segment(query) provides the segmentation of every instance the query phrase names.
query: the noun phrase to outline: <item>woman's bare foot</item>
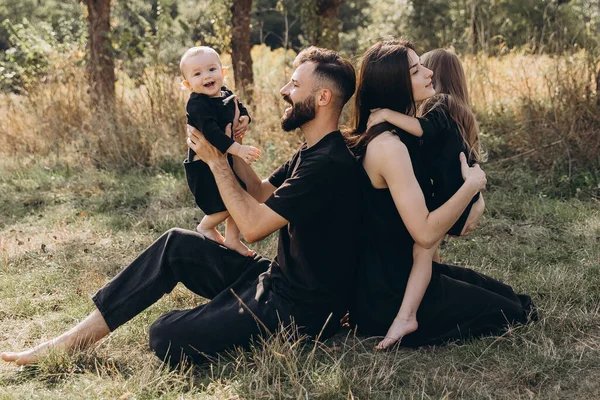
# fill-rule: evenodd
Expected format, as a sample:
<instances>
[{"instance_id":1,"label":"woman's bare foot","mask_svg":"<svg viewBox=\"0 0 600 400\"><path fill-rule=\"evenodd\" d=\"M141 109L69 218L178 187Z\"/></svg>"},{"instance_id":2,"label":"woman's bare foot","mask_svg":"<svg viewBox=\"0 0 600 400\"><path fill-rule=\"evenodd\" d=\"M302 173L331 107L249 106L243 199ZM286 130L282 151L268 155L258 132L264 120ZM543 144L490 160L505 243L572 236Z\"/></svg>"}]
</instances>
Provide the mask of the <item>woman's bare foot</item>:
<instances>
[{"instance_id":1,"label":"woman's bare foot","mask_svg":"<svg viewBox=\"0 0 600 400\"><path fill-rule=\"evenodd\" d=\"M20 352L5 352L1 353L1 358L7 362L14 362L18 365L24 365L34 363L38 361L50 352L59 351L69 351L84 348L96 342L110 333L110 331L102 315L98 310L94 310L89 316L72 329L53 339L43 343L31 349Z\"/></svg>"},{"instance_id":2,"label":"woman's bare foot","mask_svg":"<svg viewBox=\"0 0 600 400\"><path fill-rule=\"evenodd\" d=\"M196 231L200 233L206 238L221 244L224 244L225 240L225 238L218 232L216 228L204 228L201 223L197 225Z\"/></svg>"},{"instance_id":3,"label":"woman's bare foot","mask_svg":"<svg viewBox=\"0 0 600 400\"><path fill-rule=\"evenodd\" d=\"M250 257L251 256L253 257L256 253L239 240L239 238L235 239L226 238L223 243L223 245L232 250L234 250L241 254L241 255Z\"/></svg>"},{"instance_id":4,"label":"woman's bare foot","mask_svg":"<svg viewBox=\"0 0 600 400\"><path fill-rule=\"evenodd\" d=\"M385 337L376 347L377 350L382 350L386 349L396 343L400 341L402 337L417 330L418 325L416 317L404 318L395 318L392 324L388 330Z\"/></svg>"}]
</instances>

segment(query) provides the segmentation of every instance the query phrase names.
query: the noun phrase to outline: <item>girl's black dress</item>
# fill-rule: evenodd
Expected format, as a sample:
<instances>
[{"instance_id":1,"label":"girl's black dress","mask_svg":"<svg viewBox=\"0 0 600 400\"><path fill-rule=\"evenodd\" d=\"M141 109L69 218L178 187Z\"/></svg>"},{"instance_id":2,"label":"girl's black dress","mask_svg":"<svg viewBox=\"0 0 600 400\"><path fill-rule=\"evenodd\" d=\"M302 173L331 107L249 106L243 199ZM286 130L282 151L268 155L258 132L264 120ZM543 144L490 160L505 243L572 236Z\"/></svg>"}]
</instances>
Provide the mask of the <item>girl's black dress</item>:
<instances>
[{"instance_id":1,"label":"girl's black dress","mask_svg":"<svg viewBox=\"0 0 600 400\"><path fill-rule=\"evenodd\" d=\"M529 318L536 318L534 306L529 296L516 294L511 287L489 277L466 268L447 265L433 262L431 280L417 313L418 329L401 340L402 345L411 346L430 345L484 335L494 335L503 331L509 323L526 323ZM360 334L372 336L384 336L399 310L413 263L412 253L414 241L405 226L397 210L389 189L378 189L373 187L367 174L361 166L361 183L366 207L364 221L366 225L365 250L362 254L363 260L360 264L357 279L358 285L356 301L350 313L352 321ZM426 185L428 181L419 162L417 141L402 131L399 135L408 148L415 173L420 184ZM425 186L424 192L430 190Z\"/></svg>"},{"instance_id":2,"label":"girl's black dress","mask_svg":"<svg viewBox=\"0 0 600 400\"><path fill-rule=\"evenodd\" d=\"M456 123L448 114L447 110L443 104L428 112L424 117L418 119L423 130L423 134L420 143L420 156L423 166L423 174L429 177L433 183L431 196L426 198L429 210L435 210L451 198L460 188L464 181L462 177L459 155L462 151L467 156L469 165L473 166L474 160L469 157L469 152ZM479 199L479 192L471 201L457 221L447 232L452 235L460 236L473 204Z\"/></svg>"}]
</instances>

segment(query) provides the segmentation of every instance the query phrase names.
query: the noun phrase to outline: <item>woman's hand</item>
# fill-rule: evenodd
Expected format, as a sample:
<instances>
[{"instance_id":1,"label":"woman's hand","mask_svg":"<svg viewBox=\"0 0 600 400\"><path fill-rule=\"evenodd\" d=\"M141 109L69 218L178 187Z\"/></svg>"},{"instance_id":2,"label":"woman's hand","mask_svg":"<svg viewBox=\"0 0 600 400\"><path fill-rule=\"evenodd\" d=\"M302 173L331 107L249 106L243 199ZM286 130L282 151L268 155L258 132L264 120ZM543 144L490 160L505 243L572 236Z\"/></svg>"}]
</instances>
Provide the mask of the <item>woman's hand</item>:
<instances>
[{"instance_id":1,"label":"woman's hand","mask_svg":"<svg viewBox=\"0 0 600 400\"><path fill-rule=\"evenodd\" d=\"M387 113L390 110L386 109L378 108L376 109L372 109L369 117L367 123L367 129L368 131L371 127L376 125L387 121L386 117Z\"/></svg>"},{"instance_id":2,"label":"woman's hand","mask_svg":"<svg viewBox=\"0 0 600 400\"><path fill-rule=\"evenodd\" d=\"M461 152L460 154L461 170L462 176L466 183L471 185L477 189L477 191L481 191L485 189L487 181L485 172L480 168L479 164L474 164L473 167L469 167L466 158L465 154Z\"/></svg>"}]
</instances>

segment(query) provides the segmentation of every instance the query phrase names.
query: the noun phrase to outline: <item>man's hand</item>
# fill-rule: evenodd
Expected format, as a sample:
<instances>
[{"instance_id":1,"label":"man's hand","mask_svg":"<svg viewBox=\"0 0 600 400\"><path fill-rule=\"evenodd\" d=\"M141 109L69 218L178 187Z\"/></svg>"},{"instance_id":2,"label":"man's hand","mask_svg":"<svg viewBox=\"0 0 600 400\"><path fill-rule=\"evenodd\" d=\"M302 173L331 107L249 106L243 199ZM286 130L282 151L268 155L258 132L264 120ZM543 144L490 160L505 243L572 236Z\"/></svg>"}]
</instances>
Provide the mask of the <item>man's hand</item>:
<instances>
[{"instance_id":1,"label":"man's hand","mask_svg":"<svg viewBox=\"0 0 600 400\"><path fill-rule=\"evenodd\" d=\"M233 137L236 142L241 143L245 135L248 128L250 119L248 115L240 116L239 104L238 101L237 96L234 98L235 106L235 111L233 123L233 132L234 136Z\"/></svg>"},{"instance_id":2,"label":"man's hand","mask_svg":"<svg viewBox=\"0 0 600 400\"><path fill-rule=\"evenodd\" d=\"M234 129L234 138L237 142L237 140L242 141L247 131L249 124L250 118L246 115L239 117L237 125Z\"/></svg>"},{"instance_id":3,"label":"man's hand","mask_svg":"<svg viewBox=\"0 0 600 400\"><path fill-rule=\"evenodd\" d=\"M227 162L225 157L222 153L206 140L201 132L190 125L187 125L187 144L196 154L193 161L200 159L209 165L220 162ZM231 123L226 128L226 133L231 131Z\"/></svg>"},{"instance_id":4,"label":"man's hand","mask_svg":"<svg viewBox=\"0 0 600 400\"><path fill-rule=\"evenodd\" d=\"M461 236L467 235L476 229L478 223L480 219L484 212L485 207L485 203L482 194L480 193L479 199L473 204L462 231Z\"/></svg>"}]
</instances>

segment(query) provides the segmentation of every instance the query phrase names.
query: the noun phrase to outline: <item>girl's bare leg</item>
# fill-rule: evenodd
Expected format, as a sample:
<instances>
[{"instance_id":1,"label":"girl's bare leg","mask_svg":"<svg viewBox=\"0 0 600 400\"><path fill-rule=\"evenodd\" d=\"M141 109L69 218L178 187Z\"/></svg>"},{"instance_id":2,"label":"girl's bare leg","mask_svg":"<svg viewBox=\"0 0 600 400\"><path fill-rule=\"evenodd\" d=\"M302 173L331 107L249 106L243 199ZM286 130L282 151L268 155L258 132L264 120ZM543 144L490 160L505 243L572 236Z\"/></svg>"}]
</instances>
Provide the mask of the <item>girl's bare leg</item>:
<instances>
[{"instance_id":1,"label":"girl's bare leg","mask_svg":"<svg viewBox=\"0 0 600 400\"><path fill-rule=\"evenodd\" d=\"M413 248L413 264L399 312L388 330L385 337L376 347L379 351L387 348L401 340L403 336L412 333L418 329L418 324L416 314L431 279L432 267L432 258L439 243L430 249L426 249L415 244Z\"/></svg>"},{"instance_id":2,"label":"girl's bare leg","mask_svg":"<svg viewBox=\"0 0 600 400\"><path fill-rule=\"evenodd\" d=\"M229 211L224 211L213 214L206 215L201 221L196 230L207 238L211 240L222 244L225 242L225 238L217 231L216 227L222 222L226 220L229 216Z\"/></svg>"},{"instance_id":3,"label":"girl's bare leg","mask_svg":"<svg viewBox=\"0 0 600 400\"><path fill-rule=\"evenodd\" d=\"M254 256L256 253L252 250L248 248L245 244L240 241L240 232L233 218L229 217L226 221L226 231L225 240L223 244L227 247L231 249L236 251L245 256Z\"/></svg>"},{"instance_id":4,"label":"girl's bare leg","mask_svg":"<svg viewBox=\"0 0 600 400\"><path fill-rule=\"evenodd\" d=\"M3 352L0 357L5 361L10 362L14 362L18 365L24 365L34 363L49 352L56 351L69 351L84 348L96 342L110 333L110 331L101 313L96 309L84 320L68 331L57 337L28 350L20 352Z\"/></svg>"}]
</instances>

